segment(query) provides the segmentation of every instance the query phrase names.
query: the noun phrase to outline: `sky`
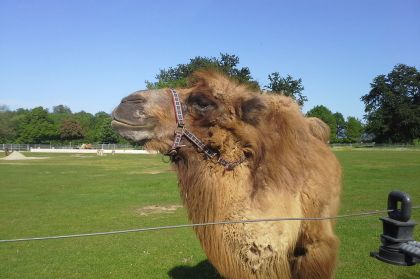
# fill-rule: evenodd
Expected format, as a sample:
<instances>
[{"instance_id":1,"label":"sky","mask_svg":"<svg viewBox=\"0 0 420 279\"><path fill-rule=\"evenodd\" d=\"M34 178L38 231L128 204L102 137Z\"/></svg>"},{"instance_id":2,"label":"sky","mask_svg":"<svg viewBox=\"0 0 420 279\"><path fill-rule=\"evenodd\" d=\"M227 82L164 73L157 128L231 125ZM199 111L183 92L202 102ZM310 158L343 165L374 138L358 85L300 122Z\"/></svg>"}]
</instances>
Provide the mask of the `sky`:
<instances>
[{"instance_id":1,"label":"sky","mask_svg":"<svg viewBox=\"0 0 420 279\"><path fill-rule=\"evenodd\" d=\"M364 113L364 106L359 97L369 92L371 82L377 75L389 73L397 63L403 63L420 69L420 1L366 0L338 1L334 0L282 1L247 0L241 1L198 1L131 1L125 0L115 1L71 0L67 1L17 0L0 0L0 105L6 105L11 109L41 106L49 108L61 104L68 105L74 113L82 110L93 113L100 111L111 112L123 97L137 90L144 89L146 80L153 81L159 70L185 63L195 56L218 57L220 53L236 54L240 59L240 67L249 67L252 76L262 85L268 84L268 74L278 72L283 76L289 74L296 78L301 78L309 101L302 107L305 112L317 105L324 105L334 112L340 112L345 116L355 116L362 120Z\"/></svg>"}]
</instances>

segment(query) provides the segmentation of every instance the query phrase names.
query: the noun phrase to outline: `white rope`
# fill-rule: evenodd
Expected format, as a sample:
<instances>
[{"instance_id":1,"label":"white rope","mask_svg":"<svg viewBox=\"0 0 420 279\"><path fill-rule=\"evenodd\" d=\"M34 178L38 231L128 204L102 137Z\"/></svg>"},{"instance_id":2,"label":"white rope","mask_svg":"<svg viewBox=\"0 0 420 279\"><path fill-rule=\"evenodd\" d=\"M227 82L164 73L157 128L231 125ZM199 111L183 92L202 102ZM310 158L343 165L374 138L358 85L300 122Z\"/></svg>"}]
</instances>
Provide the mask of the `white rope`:
<instances>
[{"instance_id":1,"label":"white rope","mask_svg":"<svg viewBox=\"0 0 420 279\"><path fill-rule=\"evenodd\" d=\"M299 218L290 217L276 218L268 218L248 220L240 220L220 221L203 223L189 224L185 224L165 226L151 227L122 230L105 232L87 233L82 234L62 235L55 236L35 237L14 239L10 239L0 240L0 243L5 243L27 241L42 240L55 239L72 238L94 236L108 235L128 233L135 232L140 232L161 230L182 228L193 227L197 227L219 225L237 224L246 223L268 222L291 221L317 221L330 220L354 217L362 217L380 214L389 212L394 210L375 210L375 211L355 213L328 217L321 217ZM416 209L420 208L420 206L415 206L411 209Z\"/></svg>"}]
</instances>

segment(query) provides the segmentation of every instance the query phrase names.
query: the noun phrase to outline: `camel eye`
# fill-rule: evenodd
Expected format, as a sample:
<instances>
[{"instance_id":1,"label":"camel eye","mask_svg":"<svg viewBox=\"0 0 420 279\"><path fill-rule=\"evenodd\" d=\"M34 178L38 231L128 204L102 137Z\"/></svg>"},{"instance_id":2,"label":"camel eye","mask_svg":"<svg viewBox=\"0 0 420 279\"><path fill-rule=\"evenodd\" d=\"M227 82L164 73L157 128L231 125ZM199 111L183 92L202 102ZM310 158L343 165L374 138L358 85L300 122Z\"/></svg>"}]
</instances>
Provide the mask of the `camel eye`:
<instances>
[{"instance_id":1,"label":"camel eye","mask_svg":"<svg viewBox=\"0 0 420 279\"><path fill-rule=\"evenodd\" d=\"M201 112L205 112L215 107L216 105L213 101L209 99L205 96L202 94L195 94L191 96L190 96L188 100L188 102L192 107Z\"/></svg>"},{"instance_id":2,"label":"camel eye","mask_svg":"<svg viewBox=\"0 0 420 279\"><path fill-rule=\"evenodd\" d=\"M210 108L212 106L209 104L201 103L197 103L193 105L200 110L206 110Z\"/></svg>"}]
</instances>

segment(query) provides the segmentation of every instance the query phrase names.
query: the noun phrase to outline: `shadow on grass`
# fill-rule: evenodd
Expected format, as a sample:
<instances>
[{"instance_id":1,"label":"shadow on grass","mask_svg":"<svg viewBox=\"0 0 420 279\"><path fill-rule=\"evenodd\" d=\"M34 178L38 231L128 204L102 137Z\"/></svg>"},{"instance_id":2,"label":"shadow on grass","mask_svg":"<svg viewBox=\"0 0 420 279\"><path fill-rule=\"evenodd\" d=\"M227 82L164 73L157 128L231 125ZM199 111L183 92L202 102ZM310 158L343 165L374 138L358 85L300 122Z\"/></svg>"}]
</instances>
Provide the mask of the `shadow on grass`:
<instances>
[{"instance_id":1,"label":"shadow on grass","mask_svg":"<svg viewBox=\"0 0 420 279\"><path fill-rule=\"evenodd\" d=\"M171 269L168 273L169 277L175 279L224 279L218 273L217 271L208 260L205 260L192 267L188 266L177 266Z\"/></svg>"}]
</instances>

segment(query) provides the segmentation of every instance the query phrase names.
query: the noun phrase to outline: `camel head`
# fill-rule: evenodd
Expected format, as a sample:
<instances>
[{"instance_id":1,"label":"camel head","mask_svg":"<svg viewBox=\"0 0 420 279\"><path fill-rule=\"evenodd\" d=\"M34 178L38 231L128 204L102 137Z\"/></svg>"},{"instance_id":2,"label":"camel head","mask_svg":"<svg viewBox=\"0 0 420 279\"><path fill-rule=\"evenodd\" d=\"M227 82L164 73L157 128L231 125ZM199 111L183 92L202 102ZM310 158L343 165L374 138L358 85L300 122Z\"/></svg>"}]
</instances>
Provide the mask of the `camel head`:
<instances>
[{"instance_id":1,"label":"camel head","mask_svg":"<svg viewBox=\"0 0 420 279\"><path fill-rule=\"evenodd\" d=\"M259 147L255 138L261 134L256 131L267 115L266 102L258 92L252 92L246 85L241 85L218 73L212 72L197 72L193 78L193 86L189 88L176 90L179 96L184 122L184 128L190 132L201 141L205 148L200 148L189 139L184 137L173 159L177 161L187 158L200 156L209 159L206 153L211 153L215 160L220 159L232 162L239 162L246 158L251 160ZM136 142L146 141L146 148L166 153L173 147L174 137L174 131L179 130L173 102L173 96L170 89L138 91L124 98L121 103L113 112L113 128L124 137Z\"/></svg>"}]
</instances>

